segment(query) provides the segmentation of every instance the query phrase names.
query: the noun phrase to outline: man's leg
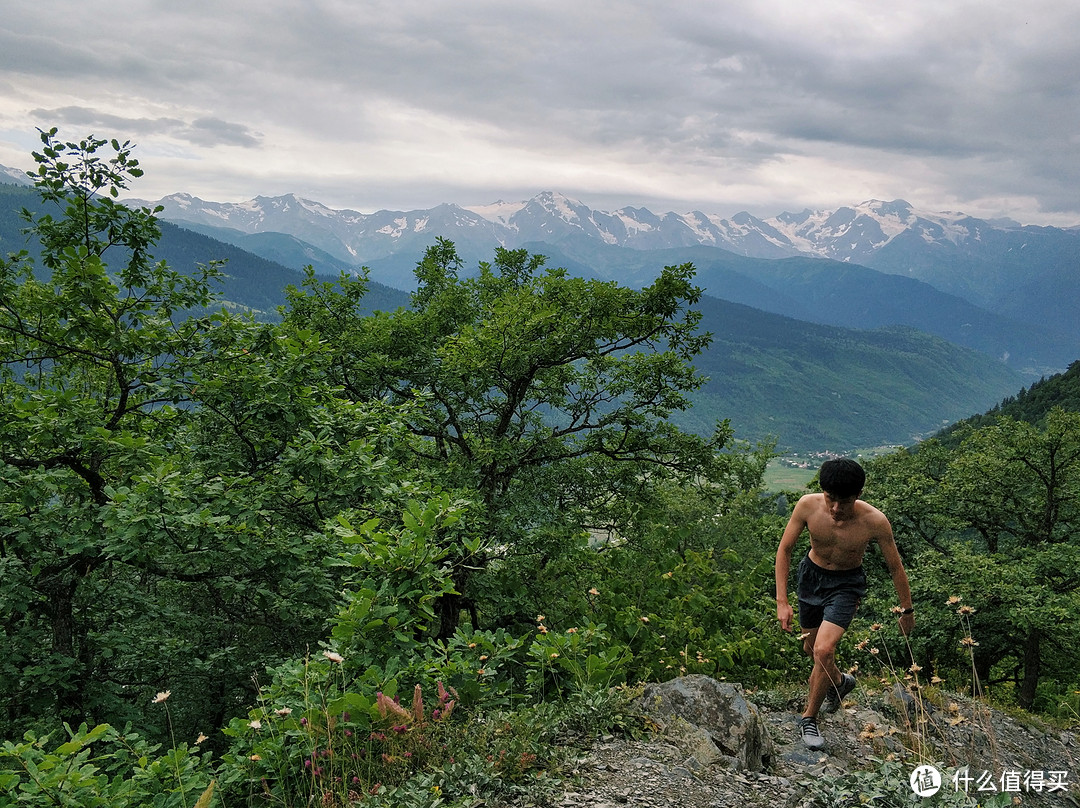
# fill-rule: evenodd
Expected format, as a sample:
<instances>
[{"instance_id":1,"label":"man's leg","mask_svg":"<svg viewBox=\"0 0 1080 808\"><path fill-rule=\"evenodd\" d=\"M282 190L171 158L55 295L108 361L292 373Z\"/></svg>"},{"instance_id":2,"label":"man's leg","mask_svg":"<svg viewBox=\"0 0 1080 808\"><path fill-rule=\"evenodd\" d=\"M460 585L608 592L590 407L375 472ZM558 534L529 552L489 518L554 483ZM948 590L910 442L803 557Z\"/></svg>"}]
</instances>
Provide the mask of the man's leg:
<instances>
[{"instance_id":1,"label":"man's leg","mask_svg":"<svg viewBox=\"0 0 1080 808\"><path fill-rule=\"evenodd\" d=\"M809 692L807 706L802 716L815 719L830 688L841 683L842 675L836 664L836 649L845 632L845 628L825 620L817 629L811 629L804 641L804 648L815 659L809 682Z\"/></svg>"}]
</instances>

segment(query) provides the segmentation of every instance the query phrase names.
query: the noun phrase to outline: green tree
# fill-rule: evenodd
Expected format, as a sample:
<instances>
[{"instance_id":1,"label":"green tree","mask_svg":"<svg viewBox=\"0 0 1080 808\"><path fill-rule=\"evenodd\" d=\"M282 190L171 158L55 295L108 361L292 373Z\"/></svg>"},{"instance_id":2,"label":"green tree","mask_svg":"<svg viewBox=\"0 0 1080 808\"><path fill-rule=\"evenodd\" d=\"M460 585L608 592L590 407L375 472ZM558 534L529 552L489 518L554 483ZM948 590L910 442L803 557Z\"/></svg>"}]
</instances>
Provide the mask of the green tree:
<instances>
[{"instance_id":1,"label":"green tree","mask_svg":"<svg viewBox=\"0 0 1080 808\"><path fill-rule=\"evenodd\" d=\"M136 721L150 729L164 717L146 714L153 692L173 688L172 718L186 737L219 725L252 690L251 675L320 641L338 601L343 573L335 560L342 546L323 525L344 507L374 515L412 490L396 473L391 455L402 429L399 410L349 403L326 386L328 348L311 333L252 323L220 312L193 317L214 304L211 286L220 272L213 264L186 275L151 259L158 228L152 210L122 206L112 200L140 171L128 145L92 138L70 143L57 142L54 130L42 133L37 185L45 203L59 206L60 214L28 215L29 233L40 240L48 278L38 279L25 253L0 262L0 617L5 639L0 678L6 731L28 722Z\"/></svg>"},{"instance_id":2,"label":"green tree","mask_svg":"<svg viewBox=\"0 0 1080 808\"><path fill-rule=\"evenodd\" d=\"M1042 678L1049 670L1057 678L1074 679L1080 640L1072 619L1080 605L1080 414L1054 409L1039 426L1002 417L992 424L970 430L952 452L932 442L913 454L904 453L874 464L873 495L881 500L901 538L916 538L928 550L911 564L915 597L929 601L931 636L947 645L926 650L929 657L957 660L957 624L942 609L951 595L978 609L973 618L976 668L984 683L996 680L1015 684L1017 703L1026 708L1034 707Z\"/></svg>"},{"instance_id":3,"label":"green tree","mask_svg":"<svg viewBox=\"0 0 1080 808\"><path fill-rule=\"evenodd\" d=\"M415 269L418 283L410 308L363 318L357 313L365 281L343 277L336 286L309 279L304 291L292 290L285 320L295 327L315 331L334 346L333 380L350 399L414 404L406 423L416 438L411 447L415 463L438 484L479 502L469 532L484 539L480 549L461 548L454 559L456 592L439 600L440 637L452 635L464 606L474 610L508 596L507 578L526 576L576 546L590 533L617 531L618 504L642 500L661 480L723 481L737 486L742 467L731 459L731 430L723 423L709 439L682 432L668 422L668 415L689 405L687 395L703 382L690 362L710 341L697 331L699 316L692 308L699 296L691 264L665 268L654 283L638 291L614 283L570 277L564 270L544 268L544 257L517 250L496 249L494 263L482 262L476 275L461 278L461 262L452 243L439 239ZM496 609L510 622L517 607L506 600ZM473 574L498 566L502 583Z\"/></svg>"},{"instance_id":4,"label":"green tree","mask_svg":"<svg viewBox=\"0 0 1080 808\"><path fill-rule=\"evenodd\" d=\"M29 217L30 232L41 241L43 262L52 274L47 283L35 279L25 253L0 264L0 357L3 369L0 426L0 489L4 511L2 543L6 635L21 646L5 656L5 666L15 665L39 643L52 651L47 664L30 664L4 678L17 683L12 698L23 707L42 707L25 691L52 692L58 716L76 726L85 715L93 661L87 622L80 619L81 588L87 578L107 568L116 551L109 548L103 521L114 481L146 465L157 446L148 436L171 431L179 412L164 405L179 399L169 380L179 375L172 368L197 345L206 326L196 323L174 324L172 313L209 303L212 266L195 276L182 277L151 261L147 250L159 233L151 210L126 208L112 200L141 171L127 144L111 143L115 155L107 161L98 154L107 143L91 137L78 143L57 143L54 130L42 133L43 151L33 154L39 166L36 184L44 202L62 206L62 216ZM103 257L110 249L123 257L114 277L108 273ZM27 641L35 626L43 626L43 636Z\"/></svg>"}]
</instances>

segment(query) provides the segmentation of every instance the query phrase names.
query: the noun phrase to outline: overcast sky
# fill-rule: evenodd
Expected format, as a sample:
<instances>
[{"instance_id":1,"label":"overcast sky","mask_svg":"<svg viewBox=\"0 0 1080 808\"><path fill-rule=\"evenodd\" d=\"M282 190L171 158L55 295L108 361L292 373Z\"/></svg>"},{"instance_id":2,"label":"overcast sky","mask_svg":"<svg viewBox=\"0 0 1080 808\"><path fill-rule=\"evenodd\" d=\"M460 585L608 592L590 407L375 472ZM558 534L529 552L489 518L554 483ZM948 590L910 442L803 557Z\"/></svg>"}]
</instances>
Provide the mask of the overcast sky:
<instances>
[{"instance_id":1,"label":"overcast sky","mask_svg":"<svg viewBox=\"0 0 1080 808\"><path fill-rule=\"evenodd\" d=\"M604 210L630 206L731 215L743 209L760 216L900 197L925 210L1011 216L1024 223L1080 225L1080 2L1070 0L580 0L3 0L0 18L0 165L30 167L39 127L57 126L65 140L92 134L133 140L146 174L131 191L146 200L181 191L219 202L292 192L337 207L367 211L515 201L552 189Z\"/></svg>"}]
</instances>

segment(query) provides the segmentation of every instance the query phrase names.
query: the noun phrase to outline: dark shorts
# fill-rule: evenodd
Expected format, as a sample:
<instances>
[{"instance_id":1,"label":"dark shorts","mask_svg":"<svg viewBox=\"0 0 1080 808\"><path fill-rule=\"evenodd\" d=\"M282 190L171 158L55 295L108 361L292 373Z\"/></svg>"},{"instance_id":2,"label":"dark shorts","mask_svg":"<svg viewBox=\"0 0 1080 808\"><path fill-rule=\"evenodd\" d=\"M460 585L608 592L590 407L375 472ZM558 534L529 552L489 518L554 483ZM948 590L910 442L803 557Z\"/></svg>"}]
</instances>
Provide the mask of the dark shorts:
<instances>
[{"instance_id":1,"label":"dark shorts","mask_svg":"<svg viewBox=\"0 0 1080 808\"><path fill-rule=\"evenodd\" d=\"M854 617L858 606L866 591L866 576L861 566L848 570L836 571L823 568L815 564L807 555L798 566L799 623L804 630L818 628L824 620L847 629Z\"/></svg>"}]
</instances>

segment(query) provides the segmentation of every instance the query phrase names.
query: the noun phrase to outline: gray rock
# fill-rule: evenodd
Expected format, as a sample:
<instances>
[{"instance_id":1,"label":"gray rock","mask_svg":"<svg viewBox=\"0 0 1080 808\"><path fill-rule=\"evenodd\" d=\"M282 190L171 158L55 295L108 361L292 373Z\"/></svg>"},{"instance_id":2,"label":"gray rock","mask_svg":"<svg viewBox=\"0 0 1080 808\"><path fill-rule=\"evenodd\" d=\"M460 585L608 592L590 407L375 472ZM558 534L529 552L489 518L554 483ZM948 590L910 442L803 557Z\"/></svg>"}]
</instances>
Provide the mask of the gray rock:
<instances>
[{"instance_id":1,"label":"gray rock","mask_svg":"<svg viewBox=\"0 0 1080 808\"><path fill-rule=\"evenodd\" d=\"M741 685L721 682L704 675L690 675L646 687L640 701L641 708L664 728L683 722L704 731L716 750L716 755L729 759L737 769L763 771L768 767L773 753L771 739L756 707L745 699ZM698 743L692 755L699 764L710 765L703 760L713 755L706 745Z\"/></svg>"}]
</instances>

